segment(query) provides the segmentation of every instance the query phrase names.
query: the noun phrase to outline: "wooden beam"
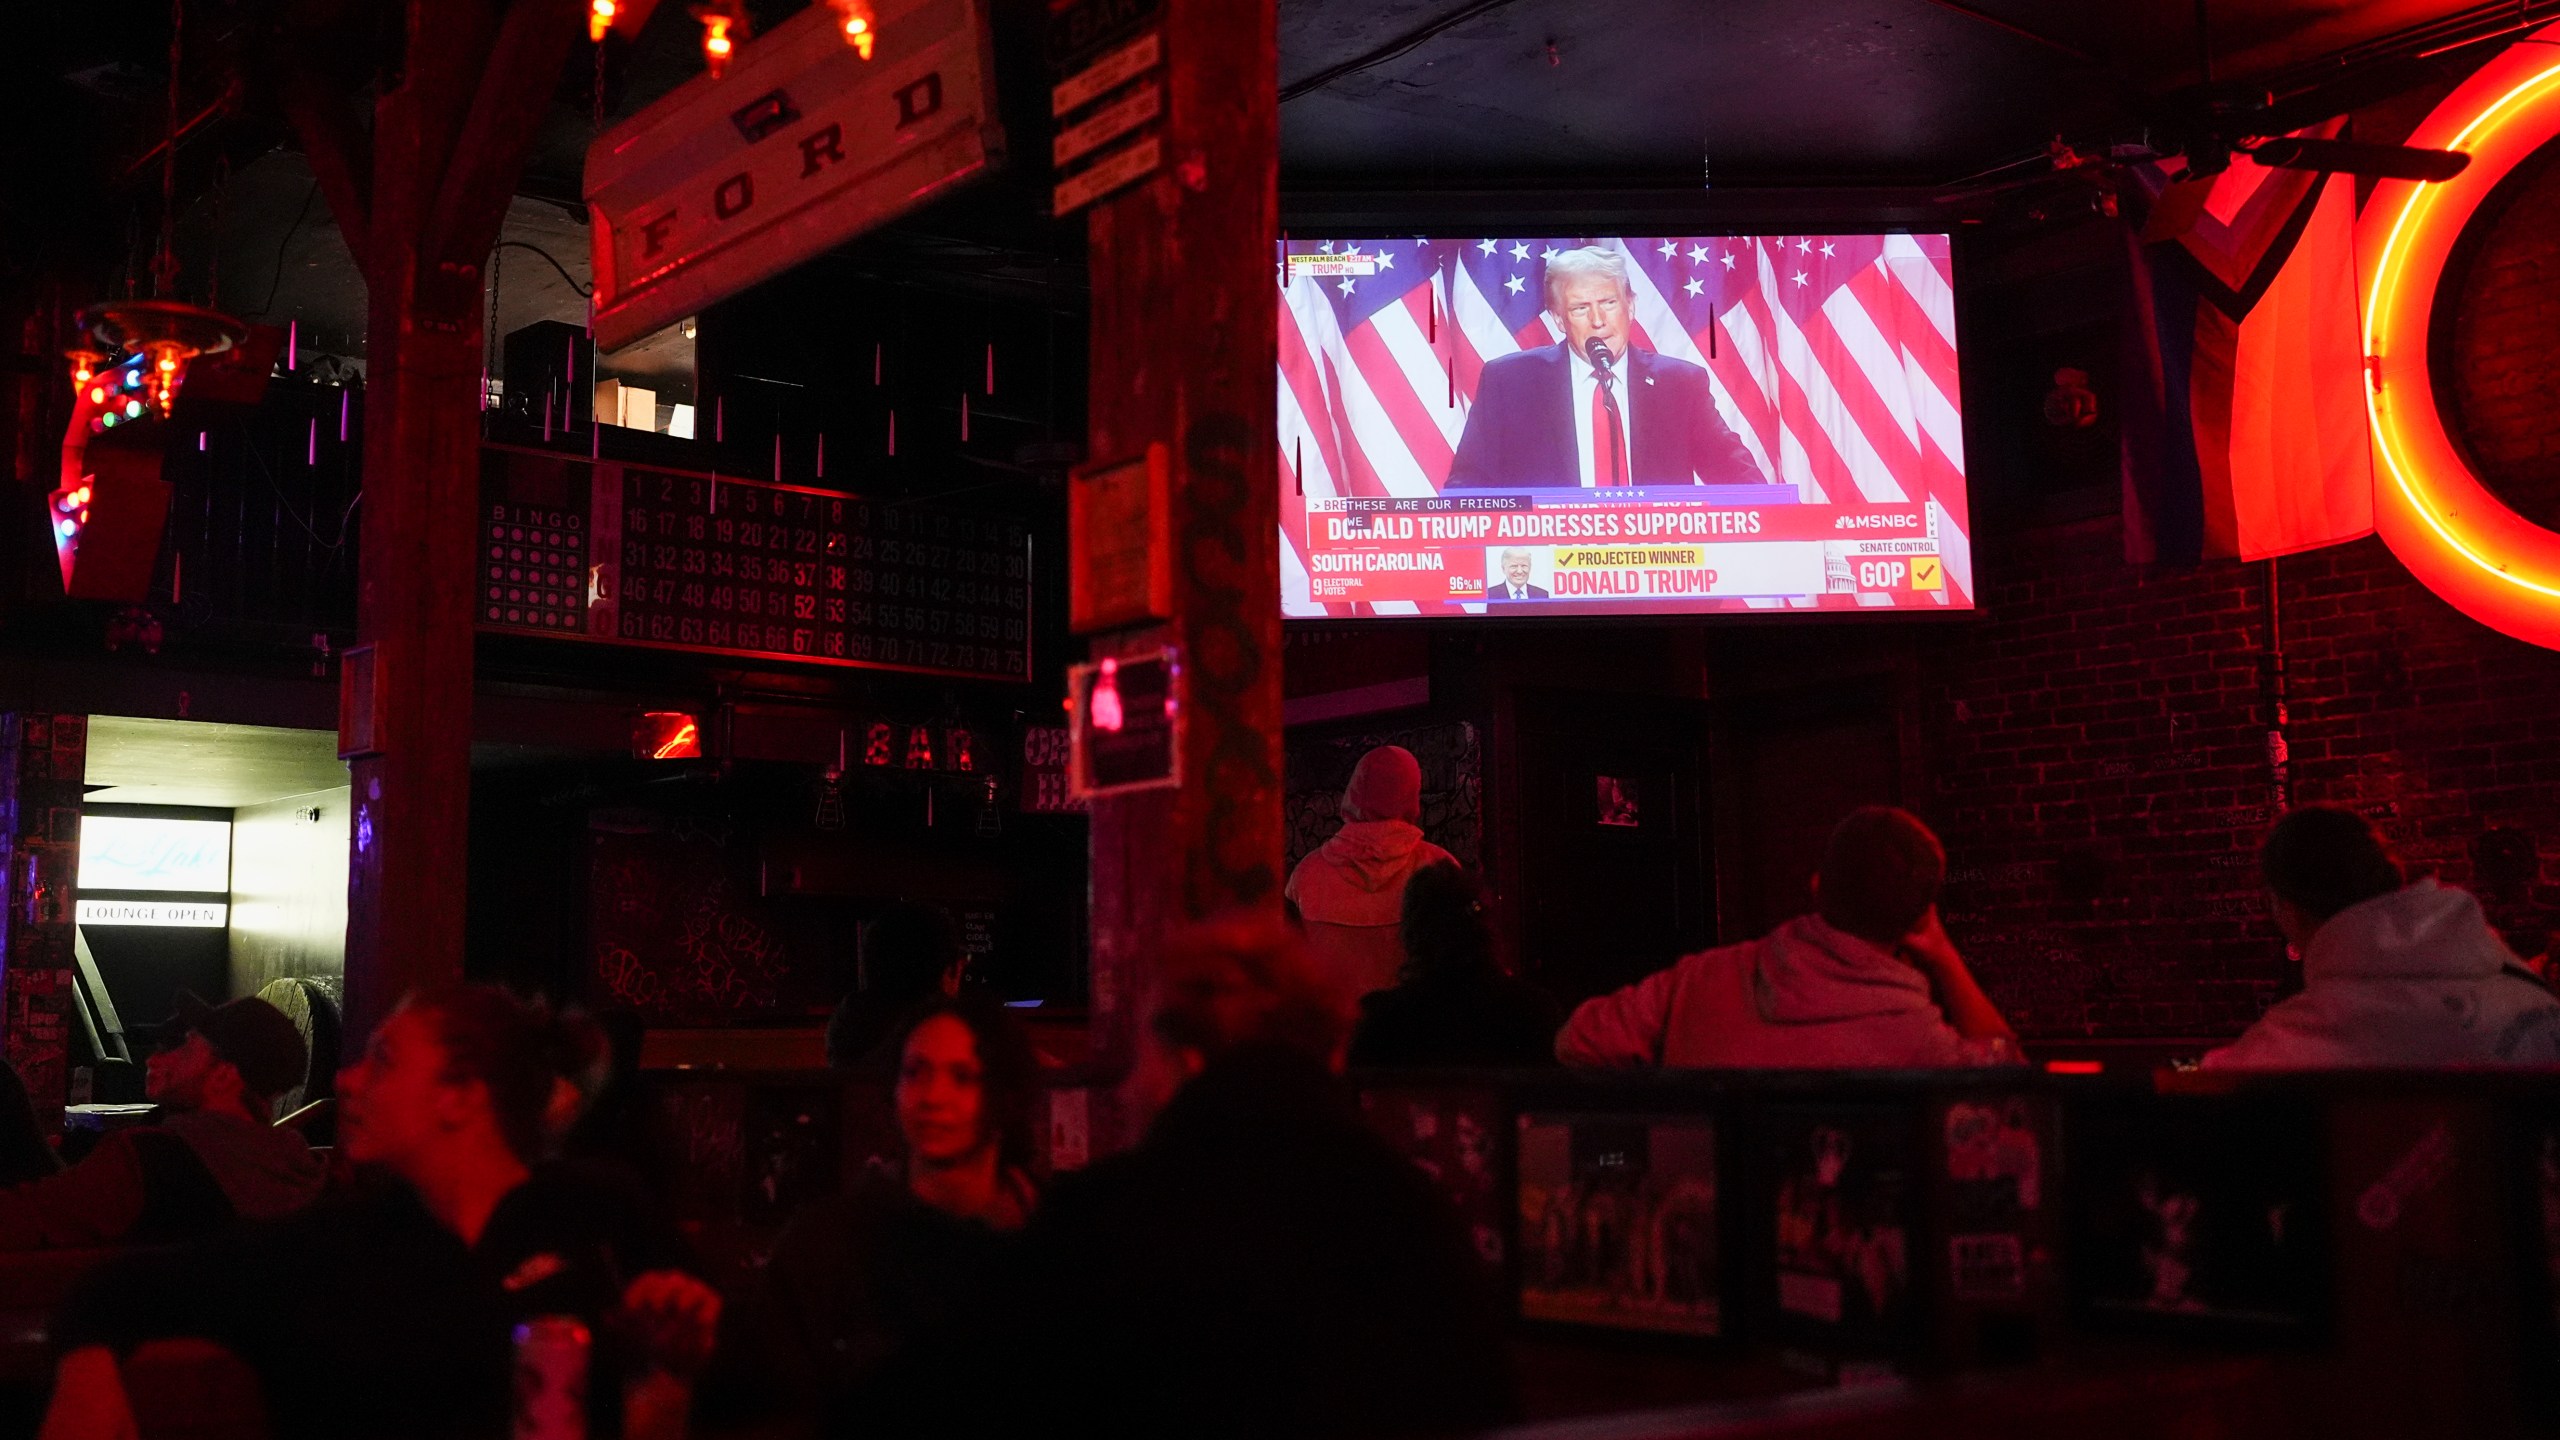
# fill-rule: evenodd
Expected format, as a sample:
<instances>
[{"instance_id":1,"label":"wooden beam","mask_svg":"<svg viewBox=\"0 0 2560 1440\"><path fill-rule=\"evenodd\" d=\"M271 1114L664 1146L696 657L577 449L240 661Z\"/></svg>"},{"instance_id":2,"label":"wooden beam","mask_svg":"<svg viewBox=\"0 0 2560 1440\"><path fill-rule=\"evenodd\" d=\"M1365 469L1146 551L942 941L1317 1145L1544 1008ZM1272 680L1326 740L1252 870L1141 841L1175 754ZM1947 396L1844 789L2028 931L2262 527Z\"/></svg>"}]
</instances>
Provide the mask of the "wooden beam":
<instances>
[{"instance_id":1,"label":"wooden beam","mask_svg":"<svg viewBox=\"0 0 2560 1440\"><path fill-rule=\"evenodd\" d=\"M514 0L502 22L488 67L481 73L454 154L428 214L421 256L435 263L481 265L492 249L543 115L551 106L563 67L579 38L587 6L579 0Z\"/></svg>"},{"instance_id":2,"label":"wooden beam","mask_svg":"<svg viewBox=\"0 0 2560 1440\"><path fill-rule=\"evenodd\" d=\"M379 702L376 749L354 759L345 1007L350 1037L358 1041L409 992L461 978L466 897L478 533L479 394L485 310L481 267L579 29L577 0L515 0L502 19L488 0L407 0L405 65L397 83L377 99L371 133L360 141L319 93L292 107L333 205L363 238L356 251L369 288L362 550L358 577L358 642L371 645Z\"/></svg>"},{"instance_id":3,"label":"wooden beam","mask_svg":"<svg viewBox=\"0 0 2560 1440\"><path fill-rule=\"evenodd\" d=\"M282 104L359 271L368 269L372 205L371 146L353 106L307 66L296 64L282 88Z\"/></svg>"},{"instance_id":4,"label":"wooden beam","mask_svg":"<svg viewBox=\"0 0 2560 1440\"><path fill-rule=\"evenodd\" d=\"M1126 654L1170 643L1182 650L1182 786L1097 801L1092 811L1092 997L1096 1058L1105 1073L1131 1064L1155 946L1170 927L1237 906L1279 911L1283 851L1276 420L1277 312L1271 261L1277 230L1277 72L1275 0L1165 0L1163 21L1169 91L1165 171L1094 208L1089 223L1092 288L1090 432L1096 461L1143 456L1149 443L1167 443L1174 457L1175 617L1169 624L1097 639L1096 654ZM1098 1095L1093 1138L1103 1148L1134 1142L1136 1118Z\"/></svg>"}]
</instances>

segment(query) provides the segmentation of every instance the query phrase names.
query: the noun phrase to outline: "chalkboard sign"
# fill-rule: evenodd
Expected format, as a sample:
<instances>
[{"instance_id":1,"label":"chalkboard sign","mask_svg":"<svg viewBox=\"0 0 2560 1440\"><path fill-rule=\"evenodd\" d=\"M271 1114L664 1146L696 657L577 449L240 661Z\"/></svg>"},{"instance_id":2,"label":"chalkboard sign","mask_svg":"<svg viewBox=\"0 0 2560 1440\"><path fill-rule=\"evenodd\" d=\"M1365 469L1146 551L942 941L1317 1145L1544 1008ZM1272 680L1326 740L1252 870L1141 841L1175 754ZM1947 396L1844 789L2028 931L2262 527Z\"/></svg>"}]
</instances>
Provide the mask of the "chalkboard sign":
<instances>
[{"instance_id":1,"label":"chalkboard sign","mask_svg":"<svg viewBox=\"0 0 2560 1440\"><path fill-rule=\"evenodd\" d=\"M1023 682L1029 675L1030 546L1023 522L916 503L490 446L482 470L481 629L755 658Z\"/></svg>"}]
</instances>

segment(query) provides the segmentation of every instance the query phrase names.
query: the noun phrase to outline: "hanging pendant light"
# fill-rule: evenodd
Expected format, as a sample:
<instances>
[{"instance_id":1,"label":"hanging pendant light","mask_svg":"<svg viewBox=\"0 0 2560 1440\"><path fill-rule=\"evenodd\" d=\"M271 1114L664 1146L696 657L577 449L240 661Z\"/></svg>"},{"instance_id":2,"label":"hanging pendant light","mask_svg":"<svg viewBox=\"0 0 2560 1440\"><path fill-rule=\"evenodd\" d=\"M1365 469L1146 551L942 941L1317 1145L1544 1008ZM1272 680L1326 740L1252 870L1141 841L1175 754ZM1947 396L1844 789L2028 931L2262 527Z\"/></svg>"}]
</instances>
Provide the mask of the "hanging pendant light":
<instances>
[{"instance_id":1,"label":"hanging pendant light","mask_svg":"<svg viewBox=\"0 0 2560 1440\"><path fill-rule=\"evenodd\" d=\"M100 368L107 364L112 357L84 342L68 349L63 353L70 366L70 378L75 394L89 386Z\"/></svg>"},{"instance_id":2,"label":"hanging pendant light","mask_svg":"<svg viewBox=\"0 0 2560 1440\"><path fill-rule=\"evenodd\" d=\"M110 301L91 308L82 317L83 328L96 344L114 352L133 351L143 356L141 392L149 408L167 419L191 361L226 351L247 337L247 325L231 317L199 306L164 300Z\"/></svg>"},{"instance_id":3,"label":"hanging pendant light","mask_svg":"<svg viewBox=\"0 0 2560 1440\"><path fill-rule=\"evenodd\" d=\"M703 26L702 46L706 67L715 81L723 74L738 45L751 37L751 22L741 0L701 0L691 7L692 13Z\"/></svg>"},{"instance_id":4,"label":"hanging pendant light","mask_svg":"<svg viewBox=\"0 0 2560 1440\"><path fill-rule=\"evenodd\" d=\"M108 301L89 308L80 318L85 341L67 351L76 390L88 385L103 363L129 350L142 356L139 387L148 409L164 419L169 416L192 360L228 350L247 337L247 325L221 312L161 297L177 288L178 270L173 244L176 158L178 148L185 9L184 0L172 0L172 31L168 62L167 129L161 146L163 211L158 247L153 266L153 298Z\"/></svg>"}]
</instances>

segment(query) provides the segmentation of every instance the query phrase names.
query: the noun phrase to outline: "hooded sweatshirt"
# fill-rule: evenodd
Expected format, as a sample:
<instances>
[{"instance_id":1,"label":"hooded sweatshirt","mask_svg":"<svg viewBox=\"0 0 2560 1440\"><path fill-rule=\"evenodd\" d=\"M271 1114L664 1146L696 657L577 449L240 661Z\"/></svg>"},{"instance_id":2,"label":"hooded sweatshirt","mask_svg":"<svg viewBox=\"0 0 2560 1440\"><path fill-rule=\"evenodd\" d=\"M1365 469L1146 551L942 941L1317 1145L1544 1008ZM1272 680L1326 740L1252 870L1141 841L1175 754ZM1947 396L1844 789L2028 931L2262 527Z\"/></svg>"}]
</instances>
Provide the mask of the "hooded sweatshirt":
<instances>
[{"instance_id":1,"label":"hooded sweatshirt","mask_svg":"<svg viewBox=\"0 0 2560 1440\"><path fill-rule=\"evenodd\" d=\"M1405 958L1398 930L1405 883L1415 871L1435 863L1456 863L1449 853L1426 840L1418 827L1403 820L1352 821L1296 867L1285 890L1305 921L1309 956L1349 999L1393 986Z\"/></svg>"},{"instance_id":2,"label":"hooded sweatshirt","mask_svg":"<svg viewBox=\"0 0 2560 1440\"><path fill-rule=\"evenodd\" d=\"M1936 1067L1988 1063L2012 1057L1998 1041L1968 1041L1947 1024L1922 973L1885 950L1809 914L1788 922L1761 939L1695 954L1623 990L1587 1001L1573 1013L1556 1041L1558 1059L1578 1068L1793 1068Z\"/></svg>"},{"instance_id":3,"label":"hooded sweatshirt","mask_svg":"<svg viewBox=\"0 0 2560 1440\"><path fill-rule=\"evenodd\" d=\"M2270 1009L2234 1043L2205 1055L2205 1068L2302 1069L2371 1066L2539 1066L2560 1063L2560 1000L2517 961L2490 927L2472 895L2426 879L2340 911L2319 927L2303 955L2305 989Z\"/></svg>"},{"instance_id":4,"label":"hooded sweatshirt","mask_svg":"<svg viewBox=\"0 0 2560 1440\"><path fill-rule=\"evenodd\" d=\"M0 1192L0 1251L110 1244L130 1236L151 1208L153 1180L135 1131L117 1131L106 1136L82 1162L56 1175ZM326 1165L296 1130L258 1124L239 1116L181 1111L155 1130L184 1142L238 1218L268 1220L296 1211L318 1196L326 1180Z\"/></svg>"},{"instance_id":5,"label":"hooded sweatshirt","mask_svg":"<svg viewBox=\"0 0 2560 1440\"><path fill-rule=\"evenodd\" d=\"M1340 810L1346 822L1334 837L1296 866L1284 891L1305 923L1309 956L1348 1001L1395 984L1404 959L1398 928L1406 880L1418 869L1455 858L1426 839L1414 821L1420 814L1421 772L1415 757L1399 746L1380 746L1363 756L1346 788Z\"/></svg>"}]
</instances>

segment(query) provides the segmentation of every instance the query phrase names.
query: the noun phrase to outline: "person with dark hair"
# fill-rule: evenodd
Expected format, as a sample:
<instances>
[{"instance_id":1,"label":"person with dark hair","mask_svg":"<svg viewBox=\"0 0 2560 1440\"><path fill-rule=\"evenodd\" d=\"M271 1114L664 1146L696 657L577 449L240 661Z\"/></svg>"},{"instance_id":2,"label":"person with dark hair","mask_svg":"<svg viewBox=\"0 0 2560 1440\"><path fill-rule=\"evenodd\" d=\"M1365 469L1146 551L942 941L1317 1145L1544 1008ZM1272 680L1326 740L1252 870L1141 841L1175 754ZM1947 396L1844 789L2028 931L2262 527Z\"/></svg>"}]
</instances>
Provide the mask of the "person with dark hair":
<instances>
[{"instance_id":1,"label":"person with dark hair","mask_svg":"<svg viewBox=\"0 0 2560 1440\"><path fill-rule=\"evenodd\" d=\"M996 1355L1009 1371L1001 1385L983 1385L957 1418L936 1403L932 1426L900 1433L1103 1434L1131 1437L1381 1436L1473 1432L1508 1418L1512 1394L1493 1288L1454 1213L1421 1172L1368 1128L1337 1072L1346 1019L1338 994L1309 964L1296 937L1271 917L1229 915L1168 938L1161 950L1134 1073L1120 1100L1147 1128L1138 1146L1057 1181L1025 1236L1024 1269L992 1297L973 1347L921 1384L939 1403Z\"/></svg>"},{"instance_id":2,"label":"person with dark hair","mask_svg":"<svg viewBox=\"0 0 2560 1440\"><path fill-rule=\"evenodd\" d=\"M813 1203L791 1219L765 1269L764 1321L774 1332L765 1348L784 1382L830 1431L867 1429L865 1390L915 1342L953 1326L987 1286L1036 1204L1032 1123L1037 1059L1018 1022L992 999L938 997L910 1016L899 1036L894 1105L902 1152L896 1173L868 1173L848 1194Z\"/></svg>"},{"instance_id":3,"label":"person with dark hair","mask_svg":"<svg viewBox=\"0 0 2560 1440\"><path fill-rule=\"evenodd\" d=\"M1349 1056L1352 1066L1485 1066L1532 1067L1552 1063L1554 1038L1562 1017L1553 999L1537 987L1506 972L1499 965L1482 887L1475 876L1451 862L1418 869L1405 887L1400 932L1407 959L1396 987L1364 996Z\"/></svg>"},{"instance_id":4,"label":"person with dark hair","mask_svg":"<svg viewBox=\"0 0 2560 1440\"><path fill-rule=\"evenodd\" d=\"M826 1028L825 1045L829 1066L839 1071L876 1070L884 1076L895 1065L904 1023L917 1008L934 997L958 994L966 963L957 931L946 911L931 906L903 903L892 906L862 927L859 946L859 988L840 1003Z\"/></svg>"},{"instance_id":5,"label":"person with dark hair","mask_svg":"<svg viewBox=\"0 0 2560 1440\"><path fill-rule=\"evenodd\" d=\"M1944 848L1923 821L1901 809L1872 805L1852 812L1833 829L1814 883L1815 913L1789 921L1761 939L1694 954L1624 990L1588 1001L1575 1011L1557 1040L1556 1052L1567 1065L1593 1069L1643 1067L1934 1067L2016 1061L2016 1036L1974 980L1938 919L1936 903L1945 872Z\"/></svg>"},{"instance_id":6,"label":"person with dark hair","mask_svg":"<svg viewBox=\"0 0 2560 1440\"><path fill-rule=\"evenodd\" d=\"M95 1271L57 1317L58 1379L47 1435L62 1440L131 1433L117 1356L148 1339L207 1339L235 1353L258 1377L277 1439L484 1436L508 1429L514 1327L542 1315L577 1317L594 1337L588 1389L591 1434L658 1435L681 1432L691 1376L709 1355L720 1297L690 1272L682 1242L648 1213L644 1198L601 1182L593 1171L545 1163L560 1058L589 1048L564 1042L557 1017L491 986L461 985L414 997L375 1029L362 1056L339 1076L342 1144L369 1179L354 1192L287 1219L173 1255L138 1255Z\"/></svg>"},{"instance_id":7,"label":"person with dark hair","mask_svg":"<svg viewBox=\"0 0 2560 1440\"><path fill-rule=\"evenodd\" d=\"M321 1194L327 1169L298 1132L272 1125L273 1097L303 1082L306 1054L300 1034L279 1009L255 997L235 999L217 1007L181 991L176 1015L146 1065L146 1095L164 1109L160 1124L112 1132L72 1168L0 1191L0 1251L120 1243L169 1243L208 1234L238 1218L269 1219L299 1210Z\"/></svg>"},{"instance_id":8,"label":"person with dark hair","mask_svg":"<svg viewBox=\"0 0 2560 1440\"><path fill-rule=\"evenodd\" d=\"M1356 765L1339 803L1343 823L1335 834L1295 866L1284 887L1284 900L1295 906L1306 950L1317 970L1336 988L1346 1009L1362 995L1393 985L1405 959L1398 935L1403 889L1411 875L1429 864L1454 863L1454 856L1427 840L1421 827L1423 774L1418 759L1401 746L1383 745L1367 751Z\"/></svg>"},{"instance_id":9,"label":"person with dark hair","mask_svg":"<svg viewBox=\"0 0 2560 1440\"><path fill-rule=\"evenodd\" d=\"M2560 1063L2560 999L2506 948L2471 895L2427 878L2412 883L2382 838L2359 814L2335 806L2305 806L2290 811L2269 830L2259 855L2275 922L2303 967L2304 990L2270 1009L2233 1043L2205 1055L2206 1068L2275 1069L2380 1066L2546 1066Z\"/></svg>"}]
</instances>

